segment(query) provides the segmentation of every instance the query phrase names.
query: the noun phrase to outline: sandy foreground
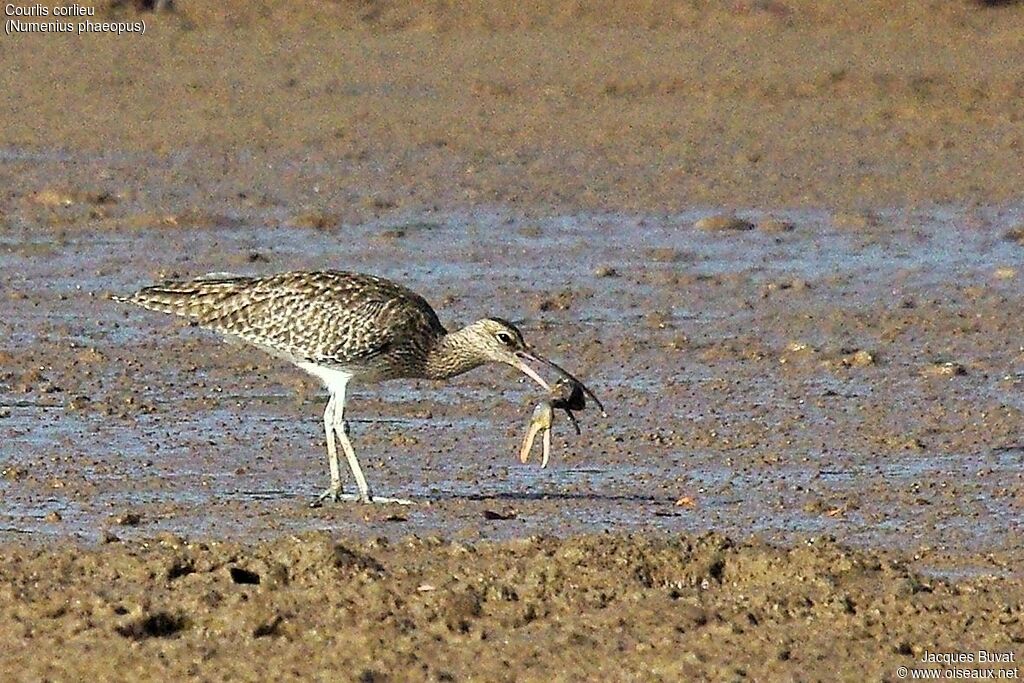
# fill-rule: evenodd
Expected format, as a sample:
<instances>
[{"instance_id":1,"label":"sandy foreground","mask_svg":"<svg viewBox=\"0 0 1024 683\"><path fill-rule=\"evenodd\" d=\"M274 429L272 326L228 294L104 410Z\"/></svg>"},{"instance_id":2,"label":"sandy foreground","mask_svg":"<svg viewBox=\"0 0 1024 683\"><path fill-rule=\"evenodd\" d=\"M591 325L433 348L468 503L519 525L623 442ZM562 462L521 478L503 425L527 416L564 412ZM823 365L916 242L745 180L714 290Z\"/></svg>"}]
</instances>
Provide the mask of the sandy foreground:
<instances>
[{"instance_id":1,"label":"sandy foreground","mask_svg":"<svg viewBox=\"0 0 1024 683\"><path fill-rule=\"evenodd\" d=\"M914 664L928 652L965 652L1020 653L1020 582L977 578L952 584L919 578L898 560L869 553L852 553L825 542L780 551L759 545L737 545L715 534L669 541L608 536L555 540L534 538L470 545L426 539L396 543L336 540L324 534L284 538L247 548L227 541L189 543L173 536L142 544L112 544L98 550L6 550L0 577L5 612L2 630L6 675L27 680L67 680L84 678L258 680L281 677L332 680L732 680L736 679L861 680L896 679L897 666Z\"/></svg>"},{"instance_id":2,"label":"sandy foreground","mask_svg":"<svg viewBox=\"0 0 1024 683\"><path fill-rule=\"evenodd\" d=\"M0 496L0 676L5 680L873 680L901 680L920 669L948 676L1018 678L1024 643L1022 436L1024 246L1024 8L1020 4L837 2L438 4L367 2L182 3L159 14L124 3L98 5L97 20L146 21L146 35L6 35L0 38L0 228ZM423 292L448 321L489 313L521 321L529 339L591 382L614 413L607 423L586 412L580 439L559 431L552 469L513 459L534 395L499 370L481 370L448 387L417 383L360 390L354 437L377 489L419 499L413 508L306 507L325 477L316 385L255 351L215 344L199 331L113 305L104 297L167 276L341 266L392 276ZM720 230L694 226L702 216L737 212L751 223Z\"/></svg>"}]
</instances>

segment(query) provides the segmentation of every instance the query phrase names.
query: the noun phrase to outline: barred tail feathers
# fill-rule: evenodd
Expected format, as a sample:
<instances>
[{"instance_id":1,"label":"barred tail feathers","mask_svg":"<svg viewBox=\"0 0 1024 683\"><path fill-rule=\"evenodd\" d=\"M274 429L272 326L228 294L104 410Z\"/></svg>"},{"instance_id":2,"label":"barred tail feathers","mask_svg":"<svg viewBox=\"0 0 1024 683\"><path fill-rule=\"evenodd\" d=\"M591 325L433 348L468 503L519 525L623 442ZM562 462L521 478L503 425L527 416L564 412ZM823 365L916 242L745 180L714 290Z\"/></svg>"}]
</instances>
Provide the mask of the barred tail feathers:
<instances>
[{"instance_id":1,"label":"barred tail feathers","mask_svg":"<svg viewBox=\"0 0 1024 683\"><path fill-rule=\"evenodd\" d=\"M223 315L226 309L231 308L230 300L238 293L240 286L248 284L251 278L218 274L188 281L171 281L147 287L127 297L116 296L110 297L116 301L134 304L146 309L180 316L195 320L201 323Z\"/></svg>"}]
</instances>

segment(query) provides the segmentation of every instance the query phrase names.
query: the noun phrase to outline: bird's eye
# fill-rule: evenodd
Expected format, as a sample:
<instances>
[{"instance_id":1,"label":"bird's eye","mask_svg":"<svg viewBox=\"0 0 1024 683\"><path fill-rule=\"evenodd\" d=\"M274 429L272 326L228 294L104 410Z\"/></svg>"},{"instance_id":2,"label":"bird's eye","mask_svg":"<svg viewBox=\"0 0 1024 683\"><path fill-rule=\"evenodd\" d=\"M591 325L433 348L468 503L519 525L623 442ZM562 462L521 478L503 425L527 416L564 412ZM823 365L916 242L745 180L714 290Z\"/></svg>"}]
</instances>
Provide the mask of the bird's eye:
<instances>
[{"instance_id":1,"label":"bird's eye","mask_svg":"<svg viewBox=\"0 0 1024 683\"><path fill-rule=\"evenodd\" d=\"M514 338L509 333L505 332L499 332L495 335L497 340L501 343L506 346L513 346L515 342Z\"/></svg>"}]
</instances>

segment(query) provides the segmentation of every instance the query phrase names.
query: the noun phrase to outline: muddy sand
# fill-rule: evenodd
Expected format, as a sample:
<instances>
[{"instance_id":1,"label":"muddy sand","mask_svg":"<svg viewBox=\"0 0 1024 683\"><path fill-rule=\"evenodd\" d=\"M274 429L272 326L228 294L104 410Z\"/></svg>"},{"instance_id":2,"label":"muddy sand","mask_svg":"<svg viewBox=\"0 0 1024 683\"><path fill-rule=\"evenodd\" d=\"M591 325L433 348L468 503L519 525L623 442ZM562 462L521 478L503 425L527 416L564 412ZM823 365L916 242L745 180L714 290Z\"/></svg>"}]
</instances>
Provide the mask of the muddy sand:
<instances>
[{"instance_id":1,"label":"muddy sand","mask_svg":"<svg viewBox=\"0 0 1024 683\"><path fill-rule=\"evenodd\" d=\"M1014 678L1023 652L1024 388L1024 183L1024 8L1014 3L745 3L719 4L565 3L497 9L483 2L452 8L411 3L178 3L174 12L140 12L129 3L98 7L102 18L146 20L145 36L3 36L5 126L0 133L0 652L4 680L266 680L901 680L901 668ZM294 368L176 321L108 300L164 277L331 267L391 276L427 296L450 327L488 314L516 320L530 342L588 382L611 414L581 413L582 436L557 421L551 466L518 463L517 450L538 392L503 368L483 368L445 384L414 381L353 388L353 443L377 492L417 499L415 507L307 506L327 482L321 422L323 391Z\"/></svg>"}]
</instances>

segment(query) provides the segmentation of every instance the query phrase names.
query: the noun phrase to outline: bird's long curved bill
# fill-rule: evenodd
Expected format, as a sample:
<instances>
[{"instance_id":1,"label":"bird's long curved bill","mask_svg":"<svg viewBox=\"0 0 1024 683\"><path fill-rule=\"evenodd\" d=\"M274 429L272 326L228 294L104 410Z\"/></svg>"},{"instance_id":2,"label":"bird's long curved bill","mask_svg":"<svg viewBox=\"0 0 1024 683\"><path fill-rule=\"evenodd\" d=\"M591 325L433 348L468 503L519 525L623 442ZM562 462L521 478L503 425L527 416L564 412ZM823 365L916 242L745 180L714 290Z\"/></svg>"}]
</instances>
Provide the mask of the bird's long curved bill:
<instances>
[{"instance_id":1,"label":"bird's long curved bill","mask_svg":"<svg viewBox=\"0 0 1024 683\"><path fill-rule=\"evenodd\" d=\"M532 379L547 391L551 392L552 388L551 385L542 378L535 370L521 360L518 365L518 369Z\"/></svg>"},{"instance_id":2,"label":"bird's long curved bill","mask_svg":"<svg viewBox=\"0 0 1024 683\"><path fill-rule=\"evenodd\" d=\"M601 411L603 416L608 417L602 404L593 392L574 376L556 363L534 353L521 351L516 354L520 360L519 369L550 393L551 385L547 382L531 367L524 360L551 368L561 376L578 385L585 395L593 401Z\"/></svg>"}]
</instances>

